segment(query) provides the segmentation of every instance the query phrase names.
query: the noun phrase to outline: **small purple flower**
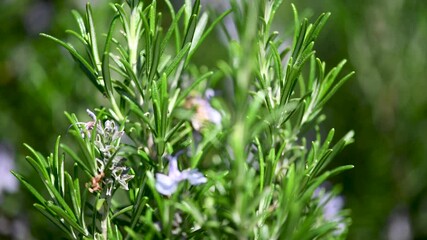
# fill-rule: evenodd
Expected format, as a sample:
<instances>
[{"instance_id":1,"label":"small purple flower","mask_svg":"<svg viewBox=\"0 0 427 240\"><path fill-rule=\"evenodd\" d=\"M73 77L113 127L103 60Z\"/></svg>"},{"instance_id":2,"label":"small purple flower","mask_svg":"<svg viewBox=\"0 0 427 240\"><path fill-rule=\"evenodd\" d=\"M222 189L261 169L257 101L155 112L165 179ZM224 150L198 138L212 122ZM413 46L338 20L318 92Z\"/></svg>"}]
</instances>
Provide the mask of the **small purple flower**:
<instances>
[{"instance_id":1,"label":"small purple flower","mask_svg":"<svg viewBox=\"0 0 427 240\"><path fill-rule=\"evenodd\" d=\"M97 120L96 116L93 112L88 109L86 109L87 114L91 117L92 121L84 122L76 122L76 123L69 126L67 131L74 125L81 126L85 126L82 128L80 128L81 137L84 138L87 136L90 140L91 136L91 132L95 126L97 122Z\"/></svg>"},{"instance_id":2,"label":"small purple flower","mask_svg":"<svg viewBox=\"0 0 427 240\"><path fill-rule=\"evenodd\" d=\"M203 127L208 123L215 124L213 125L219 126L221 125L222 117L219 111L212 107L209 100L214 94L210 91L206 93L207 99L200 97L201 96L190 97L186 100L185 107L196 110L191 120L192 125L195 130L200 132Z\"/></svg>"},{"instance_id":3,"label":"small purple flower","mask_svg":"<svg viewBox=\"0 0 427 240\"><path fill-rule=\"evenodd\" d=\"M18 187L19 185L17 180L10 172L11 170L15 168L15 163L13 150L7 145L5 144L0 144L0 201L1 203L2 199L3 192L7 192L12 193L18 191Z\"/></svg>"},{"instance_id":4,"label":"small purple flower","mask_svg":"<svg viewBox=\"0 0 427 240\"><path fill-rule=\"evenodd\" d=\"M344 198L341 196L337 196L333 197L330 192L326 192L325 187L320 187L315 190L313 198L318 198L319 200L318 204L322 208L323 216L324 221L329 222L335 222L338 224L336 229L333 233L333 235L337 236L343 233L346 227L346 225L344 221L344 217L339 214L344 206Z\"/></svg>"},{"instance_id":5,"label":"small purple flower","mask_svg":"<svg viewBox=\"0 0 427 240\"><path fill-rule=\"evenodd\" d=\"M230 41L237 41L239 40L239 36L237 27L232 15L227 15L221 23L225 26L219 30L220 41L225 44L228 45ZM230 1L226 0L219 0L213 1L209 0L206 0L202 1L202 5L204 5L215 10L220 13L226 11L226 10L231 8L231 6ZM239 0L240 1L236 1L239 6L241 6L241 1Z\"/></svg>"},{"instance_id":6,"label":"small purple flower","mask_svg":"<svg viewBox=\"0 0 427 240\"><path fill-rule=\"evenodd\" d=\"M404 206L396 206L392 211L390 217L389 215L386 233L387 237L386 239L393 240L408 240L413 239L412 225L408 209Z\"/></svg>"},{"instance_id":7,"label":"small purple flower","mask_svg":"<svg viewBox=\"0 0 427 240\"><path fill-rule=\"evenodd\" d=\"M177 189L178 185L181 181L188 180L191 185L199 185L207 182L206 177L196 169L187 169L181 172L178 168L177 158L180 154L173 156L168 156L169 164L169 171L168 175L160 173L156 173L156 181L155 186L157 191L162 194L169 196L173 194Z\"/></svg>"}]
</instances>

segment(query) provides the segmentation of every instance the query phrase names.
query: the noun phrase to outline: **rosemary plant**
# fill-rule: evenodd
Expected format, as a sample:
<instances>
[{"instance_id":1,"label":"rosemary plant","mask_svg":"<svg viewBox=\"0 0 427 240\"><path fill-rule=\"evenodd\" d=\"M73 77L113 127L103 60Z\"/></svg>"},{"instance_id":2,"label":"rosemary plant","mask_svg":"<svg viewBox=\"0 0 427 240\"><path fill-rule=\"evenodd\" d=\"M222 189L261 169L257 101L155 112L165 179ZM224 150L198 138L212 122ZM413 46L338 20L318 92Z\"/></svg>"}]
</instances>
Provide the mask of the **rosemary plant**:
<instances>
[{"instance_id":1,"label":"rosemary plant","mask_svg":"<svg viewBox=\"0 0 427 240\"><path fill-rule=\"evenodd\" d=\"M350 219L342 209L343 199L337 195L336 188L327 189L325 183L329 177L353 167L343 166L330 170L325 167L352 139L352 131L332 145L333 129L322 139L318 125L325 118L321 114L322 108L335 92L353 73L338 78L345 60L328 72L324 63L314 55L314 42L330 14L321 14L313 24L300 19L293 6L295 26L292 44L286 46L287 39L271 28L281 0L243 1L231 1L231 9L211 20L207 11L201 11L200 0L186 2L177 12L168 0L165 1L171 20L166 27L156 1L127 0L121 4L111 4L114 14L107 35L101 35L95 28L90 3L84 16L73 10L79 31L67 30L80 41L86 51L78 51L70 44L48 35L41 34L65 48L107 102L103 107L87 109L88 116L65 113L71 124L66 138L73 138L75 145L66 144L58 137L52 154L46 157L29 146L32 155L26 159L38 173L47 190L45 195L17 172L13 173L38 201L34 206L47 218L54 223L71 239L332 239L341 239L345 237ZM221 26L225 33L229 58L218 62L218 68L208 71L191 60L208 35ZM226 81L232 94L225 96L215 94L213 79ZM237 36L232 36L223 23L224 17L235 26ZM314 141L306 140L314 132ZM68 168L70 161L74 167Z\"/></svg>"}]
</instances>

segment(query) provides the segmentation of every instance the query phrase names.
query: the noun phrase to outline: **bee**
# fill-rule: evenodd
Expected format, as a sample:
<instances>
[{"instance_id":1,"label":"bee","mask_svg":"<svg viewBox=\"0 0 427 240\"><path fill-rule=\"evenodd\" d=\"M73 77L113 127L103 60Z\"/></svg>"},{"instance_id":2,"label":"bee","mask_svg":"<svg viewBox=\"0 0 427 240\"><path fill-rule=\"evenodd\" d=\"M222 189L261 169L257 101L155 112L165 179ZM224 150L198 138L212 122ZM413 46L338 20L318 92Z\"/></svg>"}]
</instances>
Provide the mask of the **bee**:
<instances>
[{"instance_id":1,"label":"bee","mask_svg":"<svg viewBox=\"0 0 427 240\"><path fill-rule=\"evenodd\" d=\"M194 129L199 132L206 124L211 123L217 125L221 124L222 117L220 113L215 109L211 105L207 99L202 98L198 96L189 96L184 103L184 108L189 109L194 109L195 112L191 119L191 123Z\"/></svg>"}]
</instances>

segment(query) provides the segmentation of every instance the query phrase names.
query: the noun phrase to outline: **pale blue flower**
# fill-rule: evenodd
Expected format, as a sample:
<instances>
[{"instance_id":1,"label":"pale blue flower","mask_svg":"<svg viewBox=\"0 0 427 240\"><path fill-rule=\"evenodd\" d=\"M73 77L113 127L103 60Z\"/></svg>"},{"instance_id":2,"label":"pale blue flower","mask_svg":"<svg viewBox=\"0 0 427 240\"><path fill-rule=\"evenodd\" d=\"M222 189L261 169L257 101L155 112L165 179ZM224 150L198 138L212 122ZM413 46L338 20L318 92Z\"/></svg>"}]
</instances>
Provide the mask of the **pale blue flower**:
<instances>
[{"instance_id":1,"label":"pale blue flower","mask_svg":"<svg viewBox=\"0 0 427 240\"><path fill-rule=\"evenodd\" d=\"M187 101L186 105L190 108L194 108L195 112L193 117L191 118L191 122L193 127L196 131L200 131L207 123L211 123L217 126L221 126L222 116L219 111L212 107L209 101L208 100L198 96L194 97L190 97ZM209 96L212 93L208 93Z\"/></svg>"},{"instance_id":2,"label":"pale blue flower","mask_svg":"<svg viewBox=\"0 0 427 240\"><path fill-rule=\"evenodd\" d=\"M2 200L3 192L13 193L18 191L18 188L19 184L17 180L17 179L9 172L15 168L15 164L14 153L12 149L8 145L4 144L0 144L0 203Z\"/></svg>"},{"instance_id":3,"label":"pale blue flower","mask_svg":"<svg viewBox=\"0 0 427 240\"><path fill-rule=\"evenodd\" d=\"M324 187L318 187L314 193L314 197L319 199L318 203L322 210L323 214L323 219L327 222L337 222L337 227L333 233L336 237L337 236L343 233L346 227L344 220L344 218L340 213L344 206L344 198L341 196L331 196L331 192L327 192Z\"/></svg>"},{"instance_id":4,"label":"pale blue flower","mask_svg":"<svg viewBox=\"0 0 427 240\"><path fill-rule=\"evenodd\" d=\"M392 210L391 214L388 219L386 234L387 235L386 239L391 240L407 240L414 239L411 221L409 212L407 208L407 207L398 205Z\"/></svg>"},{"instance_id":5,"label":"pale blue flower","mask_svg":"<svg viewBox=\"0 0 427 240\"><path fill-rule=\"evenodd\" d=\"M196 169L187 169L181 172L178 168L177 158L179 154L175 156L168 156L169 164L169 171L168 175L160 173L156 173L156 181L155 186L157 191L162 194L168 196L173 194L177 189L178 185L181 181L188 180L191 185L199 185L207 182L206 177Z\"/></svg>"}]
</instances>

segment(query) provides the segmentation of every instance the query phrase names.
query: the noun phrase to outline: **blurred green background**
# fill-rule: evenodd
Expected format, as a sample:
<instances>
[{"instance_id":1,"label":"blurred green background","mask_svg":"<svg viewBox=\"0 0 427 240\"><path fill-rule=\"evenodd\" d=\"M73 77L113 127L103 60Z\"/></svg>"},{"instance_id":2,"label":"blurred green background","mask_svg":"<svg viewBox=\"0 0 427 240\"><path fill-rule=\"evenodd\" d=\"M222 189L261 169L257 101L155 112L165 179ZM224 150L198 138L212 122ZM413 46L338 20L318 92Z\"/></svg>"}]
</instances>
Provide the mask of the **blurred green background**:
<instances>
[{"instance_id":1,"label":"blurred green background","mask_svg":"<svg viewBox=\"0 0 427 240\"><path fill-rule=\"evenodd\" d=\"M333 14L316 43L317 55L331 67L344 58L348 59L347 72L355 69L356 75L332 99L325 110L328 120L321 126L326 129L334 127L340 137L353 128L356 133L356 142L348 147L336 160L334 164L355 164L354 169L336 177L331 181L341 184L347 207L352 210L353 222L348 239L427 239L427 137L427 1L418 0L379 0L375 1L325 0L300 0L295 3L301 14L314 20L320 13L328 11ZM0 239L56 239L62 234L31 207L34 200L26 191L18 191L16 184L7 172L13 167L29 178L36 179L35 174L25 162L24 157L28 152L21 143L27 143L46 155L51 151L57 134L65 135L68 125L63 112L68 111L85 118L85 109L99 106L103 96L94 97L95 88L85 78L67 53L52 42L42 38L37 34L44 32L74 42L64 31L69 28L76 29L70 10L75 9L83 11L85 4L84 0L28 1L2 0L0 4L0 111ZM203 65L213 66L224 50L214 35L205 46L216 44L217 48L201 46L198 61ZM109 7L101 1L92 1L99 31L103 32L111 17ZM281 32L290 33L292 19L289 1L284 1L283 10L278 16L276 25Z\"/></svg>"}]
</instances>

